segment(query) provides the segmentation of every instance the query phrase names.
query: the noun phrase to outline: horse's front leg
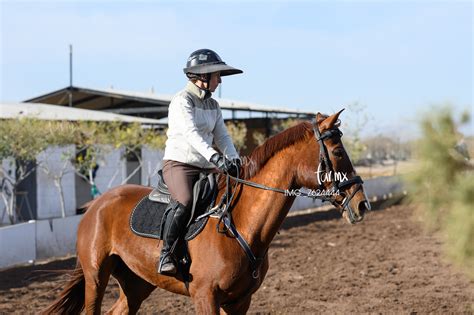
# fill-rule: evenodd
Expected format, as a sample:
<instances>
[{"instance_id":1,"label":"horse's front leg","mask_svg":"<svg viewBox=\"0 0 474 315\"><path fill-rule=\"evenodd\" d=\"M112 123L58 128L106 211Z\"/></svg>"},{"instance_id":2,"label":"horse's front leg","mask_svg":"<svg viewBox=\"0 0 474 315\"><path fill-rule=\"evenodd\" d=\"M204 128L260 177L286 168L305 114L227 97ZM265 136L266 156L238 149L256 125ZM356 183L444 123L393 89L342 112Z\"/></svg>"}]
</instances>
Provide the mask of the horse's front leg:
<instances>
[{"instance_id":1,"label":"horse's front leg","mask_svg":"<svg viewBox=\"0 0 474 315\"><path fill-rule=\"evenodd\" d=\"M220 305L217 300L217 296L214 290L210 289L204 289L202 288L192 293L191 296L193 303L195 307L196 314L219 314Z\"/></svg>"}]
</instances>

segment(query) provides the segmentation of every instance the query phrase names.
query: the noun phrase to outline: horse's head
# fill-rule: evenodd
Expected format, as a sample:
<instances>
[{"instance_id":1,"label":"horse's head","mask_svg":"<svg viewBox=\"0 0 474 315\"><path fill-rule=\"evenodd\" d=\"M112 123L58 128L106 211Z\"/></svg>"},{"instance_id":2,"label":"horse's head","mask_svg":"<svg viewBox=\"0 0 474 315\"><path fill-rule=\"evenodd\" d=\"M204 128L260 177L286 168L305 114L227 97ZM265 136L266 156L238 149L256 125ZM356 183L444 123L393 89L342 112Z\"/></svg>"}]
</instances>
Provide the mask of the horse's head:
<instances>
[{"instance_id":1,"label":"horse's head","mask_svg":"<svg viewBox=\"0 0 474 315\"><path fill-rule=\"evenodd\" d=\"M311 146L308 147L307 153L308 167L304 167L299 174L300 181L303 186L313 189L327 197L329 201L339 209L344 217L352 224L361 221L366 211L370 209L370 203L364 191L361 178L357 176L350 159L344 147L341 138L343 133L339 130L340 122L338 118L343 109L337 113L330 116L326 116L318 113L313 123L314 137L316 138L309 139ZM309 173L308 168L312 170Z\"/></svg>"}]
</instances>

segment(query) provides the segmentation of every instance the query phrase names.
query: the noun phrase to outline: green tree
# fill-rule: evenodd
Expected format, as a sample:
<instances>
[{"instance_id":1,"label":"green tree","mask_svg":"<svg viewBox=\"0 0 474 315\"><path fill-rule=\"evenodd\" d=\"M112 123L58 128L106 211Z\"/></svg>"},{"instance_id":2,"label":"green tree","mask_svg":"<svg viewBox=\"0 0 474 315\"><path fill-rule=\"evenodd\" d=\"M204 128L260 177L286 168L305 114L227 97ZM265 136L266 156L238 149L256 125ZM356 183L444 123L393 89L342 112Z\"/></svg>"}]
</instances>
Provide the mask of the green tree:
<instances>
[{"instance_id":1,"label":"green tree","mask_svg":"<svg viewBox=\"0 0 474 315\"><path fill-rule=\"evenodd\" d=\"M106 154L110 153L114 149L124 148L122 158L123 160L132 155L139 163L138 167L129 174L122 182L123 185L135 174L142 168L142 163L140 149L145 145L151 148L162 149L164 146L166 138L163 132L155 129L145 127L137 123L126 123L118 122L82 122L78 124L77 129L75 142L77 146L78 150L75 160L76 173L90 184L92 197L96 197L99 193L93 177L94 169L98 167L99 163L104 160ZM109 181L110 186L114 178Z\"/></svg>"},{"instance_id":2,"label":"green tree","mask_svg":"<svg viewBox=\"0 0 474 315\"><path fill-rule=\"evenodd\" d=\"M278 121L277 123L273 123L272 125L271 136L275 135L281 132L302 122L302 120L293 118L286 118L288 119L283 119Z\"/></svg>"},{"instance_id":3,"label":"green tree","mask_svg":"<svg viewBox=\"0 0 474 315\"><path fill-rule=\"evenodd\" d=\"M124 158L133 153L140 162L138 168L128 177L130 177L140 169L142 161L139 153L142 146L145 145L151 148L164 148L165 137L162 131L144 127L137 123L129 124L118 122L94 122L84 121L78 122L48 121L33 119L9 119L0 121L0 160L1 164L0 175L0 195L5 204L7 213L11 223L15 222L16 197L18 185L39 168L53 181L59 193L62 215L65 216L65 208L61 182L62 178L69 169L69 163L72 163L77 174L88 182L91 186L91 192L94 197L99 193L95 184L92 174L99 163L112 149L124 148ZM65 151L62 157L63 162L59 168L55 167L54 171L47 165L51 163L37 163L37 156L41 153L42 161L48 161L50 150L46 150L50 146L62 147L75 144L76 150ZM14 169L14 174L8 171Z\"/></svg>"},{"instance_id":4,"label":"green tree","mask_svg":"<svg viewBox=\"0 0 474 315\"><path fill-rule=\"evenodd\" d=\"M232 139L237 151L239 151L246 148L246 144L245 143L247 132L247 128L244 122L227 122L226 125L228 132Z\"/></svg>"},{"instance_id":5,"label":"green tree","mask_svg":"<svg viewBox=\"0 0 474 315\"><path fill-rule=\"evenodd\" d=\"M367 148L362 141L361 137L361 133L363 129L366 125L369 120L369 118L365 111L366 111L366 106L357 102L347 105L347 108L349 113L347 121L346 119L344 125L346 130L345 135L344 145L345 145L353 163L356 164L362 159Z\"/></svg>"},{"instance_id":6,"label":"green tree","mask_svg":"<svg viewBox=\"0 0 474 315\"><path fill-rule=\"evenodd\" d=\"M41 154L42 162L38 164L38 168L46 174L46 176L52 180L58 192L61 213L62 217L66 216L64 193L62 184L62 180L65 175L71 171L71 163L70 158L74 155L74 150L70 148L72 143L74 143L75 135L77 127L74 123L65 121L42 121L45 127L49 129L48 148L42 151ZM52 149L56 147L65 150L61 156L61 161L60 165L53 168L49 162Z\"/></svg>"},{"instance_id":7,"label":"green tree","mask_svg":"<svg viewBox=\"0 0 474 315\"><path fill-rule=\"evenodd\" d=\"M39 153L43 151L51 144L57 145L65 142L68 136L57 122L47 122L42 120L22 118L23 119L8 119L0 121L0 159L2 166L0 170L1 183L1 195L6 207L10 222L14 224L16 213L16 199L18 187L24 180L30 176L39 165L36 162L36 158ZM7 171L14 169L14 173Z\"/></svg>"},{"instance_id":8,"label":"green tree","mask_svg":"<svg viewBox=\"0 0 474 315\"><path fill-rule=\"evenodd\" d=\"M149 128L144 128L140 123L137 122L128 124L119 123L115 123L111 126L111 130L109 139L114 148L124 148L124 153L121 159L126 159L130 156L133 156L136 161L138 161L138 166L122 181L122 185L128 182L139 170L143 168L143 161L141 155L141 150L143 146L160 149L164 148L165 141L166 137L157 130Z\"/></svg>"},{"instance_id":9,"label":"green tree","mask_svg":"<svg viewBox=\"0 0 474 315\"><path fill-rule=\"evenodd\" d=\"M258 146L262 145L265 142L266 138L265 134L263 132L255 131L254 133L253 131L252 137L254 141L257 145Z\"/></svg>"},{"instance_id":10,"label":"green tree","mask_svg":"<svg viewBox=\"0 0 474 315\"><path fill-rule=\"evenodd\" d=\"M457 122L453 117L452 110L448 107L434 108L430 113L424 116L421 123L422 136L417 146L417 155L418 165L416 171L408 177L412 199L418 207L418 212L429 229L440 230L445 239L447 253L457 263L465 267L468 272L474 277L474 174L471 162L457 150L457 145L463 137L458 130L459 125L469 122L469 115L464 115Z\"/></svg>"}]
</instances>

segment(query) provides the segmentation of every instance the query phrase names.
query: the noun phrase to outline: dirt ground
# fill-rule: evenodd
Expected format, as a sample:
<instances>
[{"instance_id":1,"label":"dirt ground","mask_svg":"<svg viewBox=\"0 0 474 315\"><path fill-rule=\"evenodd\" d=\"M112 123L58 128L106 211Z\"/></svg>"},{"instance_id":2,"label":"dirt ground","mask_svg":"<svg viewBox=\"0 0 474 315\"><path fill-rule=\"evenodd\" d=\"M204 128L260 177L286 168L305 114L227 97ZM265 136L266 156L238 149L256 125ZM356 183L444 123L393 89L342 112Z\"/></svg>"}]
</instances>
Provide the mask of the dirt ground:
<instances>
[{"instance_id":1,"label":"dirt ground","mask_svg":"<svg viewBox=\"0 0 474 315\"><path fill-rule=\"evenodd\" d=\"M441 243L436 236L424 234L418 223L412 219L412 208L405 206L394 206L381 211L372 211L361 224L351 226L330 212L311 214L287 219L284 227L274 240L270 249L270 269L262 286L254 296L249 313L267 314L364 313L474 313L474 283L442 258ZM51 302L56 295L55 287L64 276L50 270L73 268L74 258L34 266L22 267L0 271L0 313L36 313ZM142 305L141 312L146 314L157 313L193 313L193 306L188 298L171 294L158 289ZM104 301L104 310L108 309L118 296L117 285L111 280Z\"/></svg>"}]
</instances>

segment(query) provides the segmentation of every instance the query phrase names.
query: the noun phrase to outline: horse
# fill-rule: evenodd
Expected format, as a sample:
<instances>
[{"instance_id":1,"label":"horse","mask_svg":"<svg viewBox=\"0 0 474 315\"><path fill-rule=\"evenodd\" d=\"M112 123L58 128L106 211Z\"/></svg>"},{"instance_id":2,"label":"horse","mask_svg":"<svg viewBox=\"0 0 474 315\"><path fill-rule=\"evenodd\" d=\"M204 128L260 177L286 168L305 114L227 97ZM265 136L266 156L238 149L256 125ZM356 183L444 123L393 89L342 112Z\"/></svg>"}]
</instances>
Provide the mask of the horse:
<instances>
[{"instance_id":1,"label":"horse","mask_svg":"<svg viewBox=\"0 0 474 315\"><path fill-rule=\"evenodd\" d=\"M330 116L317 113L312 122L306 121L285 130L269 139L251 153L242 167L242 179L261 186L237 183L238 197L232 206L232 220L251 251L259 262L254 273L247 254L236 239L228 234L216 232L217 218L210 218L201 233L187 244L192 261L189 272L191 279L187 284L181 275L169 276L158 274L155 267L162 246L154 239L141 237L133 233L129 226L129 217L134 206L151 191L150 187L135 185L123 185L112 189L90 202L77 230L77 266L57 299L43 313L56 313L79 314L85 309L87 314L100 314L102 301L107 284L111 275L119 281L120 295L108 314L137 313L143 301L158 287L171 292L191 297L196 314L245 314L250 306L252 296L262 284L269 266L267 251L295 199L295 195L279 193L284 190L305 188L309 189L332 188L337 181L321 178L322 168L326 169L325 176L333 172L346 174L347 180L338 187L343 191L334 195L333 202L350 223L360 222L370 206L362 186L342 143L338 117L342 111ZM224 192L220 188L219 197Z\"/></svg>"}]
</instances>

